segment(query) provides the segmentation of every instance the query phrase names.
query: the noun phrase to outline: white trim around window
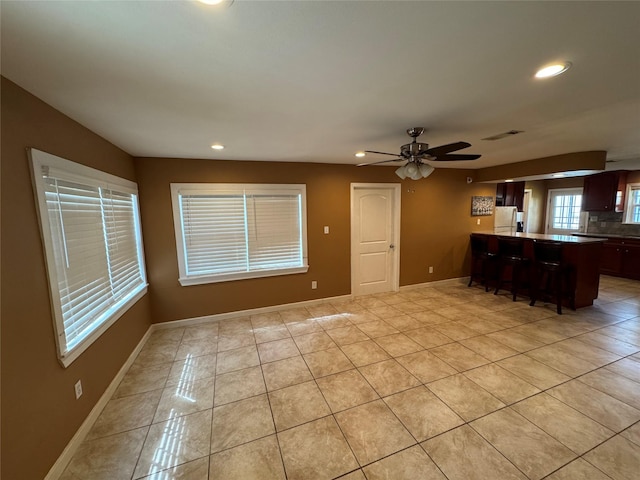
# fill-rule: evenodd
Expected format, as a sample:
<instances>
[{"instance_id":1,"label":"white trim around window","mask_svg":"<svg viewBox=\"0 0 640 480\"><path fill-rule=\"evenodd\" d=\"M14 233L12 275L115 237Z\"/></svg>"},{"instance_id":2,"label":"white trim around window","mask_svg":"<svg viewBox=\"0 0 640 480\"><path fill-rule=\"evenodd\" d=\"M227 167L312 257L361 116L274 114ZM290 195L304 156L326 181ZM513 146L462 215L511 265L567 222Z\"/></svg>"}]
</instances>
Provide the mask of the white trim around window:
<instances>
[{"instance_id":1,"label":"white trim around window","mask_svg":"<svg viewBox=\"0 0 640 480\"><path fill-rule=\"evenodd\" d=\"M137 185L133 182L55 156L35 149L29 149L30 162L44 249L59 360L66 368L146 293L147 287L138 202Z\"/></svg>"},{"instance_id":2,"label":"white trim around window","mask_svg":"<svg viewBox=\"0 0 640 480\"><path fill-rule=\"evenodd\" d=\"M171 188L179 277L179 281L182 286L301 273L308 272L306 221L306 186L301 184L171 184Z\"/></svg>"},{"instance_id":3,"label":"white trim around window","mask_svg":"<svg viewBox=\"0 0 640 480\"><path fill-rule=\"evenodd\" d=\"M640 183L629 183L626 190L625 205L623 219L623 223L632 224L640 224Z\"/></svg>"}]
</instances>

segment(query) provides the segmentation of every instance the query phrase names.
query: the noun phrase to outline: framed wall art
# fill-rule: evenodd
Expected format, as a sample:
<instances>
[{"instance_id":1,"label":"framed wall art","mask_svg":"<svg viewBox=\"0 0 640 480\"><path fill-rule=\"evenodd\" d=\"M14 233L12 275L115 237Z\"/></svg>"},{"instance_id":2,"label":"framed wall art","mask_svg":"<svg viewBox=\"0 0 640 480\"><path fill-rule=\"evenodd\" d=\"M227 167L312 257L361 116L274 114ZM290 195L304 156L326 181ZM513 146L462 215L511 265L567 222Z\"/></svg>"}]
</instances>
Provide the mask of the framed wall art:
<instances>
[{"instance_id":1,"label":"framed wall art","mask_svg":"<svg viewBox=\"0 0 640 480\"><path fill-rule=\"evenodd\" d=\"M494 202L494 196L472 196L471 209L471 216L489 216L493 214Z\"/></svg>"}]
</instances>

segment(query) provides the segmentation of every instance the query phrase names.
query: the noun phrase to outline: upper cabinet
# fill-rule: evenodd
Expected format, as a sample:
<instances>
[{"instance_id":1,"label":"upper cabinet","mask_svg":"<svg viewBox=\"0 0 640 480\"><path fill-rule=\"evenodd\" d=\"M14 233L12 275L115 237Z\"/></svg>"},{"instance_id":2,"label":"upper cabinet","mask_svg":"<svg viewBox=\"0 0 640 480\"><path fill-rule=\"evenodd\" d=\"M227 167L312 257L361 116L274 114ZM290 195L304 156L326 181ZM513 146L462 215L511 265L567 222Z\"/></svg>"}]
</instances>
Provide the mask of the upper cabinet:
<instances>
[{"instance_id":1,"label":"upper cabinet","mask_svg":"<svg viewBox=\"0 0 640 480\"><path fill-rule=\"evenodd\" d=\"M587 211L609 211L622 212L624 208L624 200L626 184L627 171L612 171L610 172L605 172L585 177L584 181L582 205L582 210Z\"/></svg>"},{"instance_id":2,"label":"upper cabinet","mask_svg":"<svg viewBox=\"0 0 640 480\"><path fill-rule=\"evenodd\" d=\"M496 206L516 206L518 211L523 211L525 182L521 181L519 182L510 182L497 184L496 193Z\"/></svg>"}]
</instances>

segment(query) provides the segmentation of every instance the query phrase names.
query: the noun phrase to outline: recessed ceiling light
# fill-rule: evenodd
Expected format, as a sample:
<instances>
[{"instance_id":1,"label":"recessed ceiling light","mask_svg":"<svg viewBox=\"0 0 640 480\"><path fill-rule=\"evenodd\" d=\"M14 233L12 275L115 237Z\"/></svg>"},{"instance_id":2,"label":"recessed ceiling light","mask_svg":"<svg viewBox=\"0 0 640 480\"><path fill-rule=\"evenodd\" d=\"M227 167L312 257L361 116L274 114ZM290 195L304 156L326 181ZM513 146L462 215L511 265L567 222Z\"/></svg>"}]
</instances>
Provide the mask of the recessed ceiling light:
<instances>
[{"instance_id":1,"label":"recessed ceiling light","mask_svg":"<svg viewBox=\"0 0 640 480\"><path fill-rule=\"evenodd\" d=\"M358 152L354 155L357 157L363 157L367 154L364 152Z\"/></svg>"},{"instance_id":2,"label":"recessed ceiling light","mask_svg":"<svg viewBox=\"0 0 640 480\"><path fill-rule=\"evenodd\" d=\"M568 70L572 66L571 62L566 61L559 63L548 65L538 70L535 75L536 78L546 78L556 76L561 74Z\"/></svg>"},{"instance_id":3,"label":"recessed ceiling light","mask_svg":"<svg viewBox=\"0 0 640 480\"><path fill-rule=\"evenodd\" d=\"M508 183L515 181L512 179L505 179L505 182Z\"/></svg>"},{"instance_id":4,"label":"recessed ceiling light","mask_svg":"<svg viewBox=\"0 0 640 480\"><path fill-rule=\"evenodd\" d=\"M221 150L225 148L223 145L217 144L213 144L215 145L211 145L211 148L215 150Z\"/></svg>"},{"instance_id":5,"label":"recessed ceiling light","mask_svg":"<svg viewBox=\"0 0 640 480\"><path fill-rule=\"evenodd\" d=\"M233 4L234 0L199 0L197 1L208 6L214 6L218 8L222 8L229 7Z\"/></svg>"}]
</instances>

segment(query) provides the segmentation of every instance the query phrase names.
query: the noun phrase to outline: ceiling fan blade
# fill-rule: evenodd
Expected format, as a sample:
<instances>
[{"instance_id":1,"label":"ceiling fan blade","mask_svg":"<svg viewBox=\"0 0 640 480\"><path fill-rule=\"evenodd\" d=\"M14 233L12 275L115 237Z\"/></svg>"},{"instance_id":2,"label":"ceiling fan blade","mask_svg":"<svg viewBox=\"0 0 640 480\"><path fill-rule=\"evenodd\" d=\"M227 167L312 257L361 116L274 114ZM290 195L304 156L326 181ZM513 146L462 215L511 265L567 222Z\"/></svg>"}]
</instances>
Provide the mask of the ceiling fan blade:
<instances>
[{"instance_id":1,"label":"ceiling fan blade","mask_svg":"<svg viewBox=\"0 0 640 480\"><path fill-rule=\"evenodd\" d=\"M448 155L440 155L433 159L433 161L456 161L473 160L477 159L482 156L478 154L450 154Z\"/></svg>"},{"instance_id":2,"label":"ceiling fan blade","mask_svg":"<svg viewBox=\"0 0 640 480\"><path fill-rule=\"evenodd\" d=\"M355 165L359 167L364 166L373 165L392 162L404 161L404 159L400 158L396 158L398 159L391 159L374 162L366 163L362 163Z\"/></svg>"},{"instance_id":3,"label":"ceiling fan blade","mask_svg":"<svg viewBox=\"0 0 640 480\"><path fill-rule=\"evenodd\" d=\"M401 157L401 155L397 154L382 152L375 151L371 151L365 150L365 153L369 153L385 155L389 155L399 157Z\"/></svg>"},{"instance_id":4,"label":"ceiling fan blade","mask_svg":"<svg viewBox=\"0 0 640 480\"><path fill-rule=\"evenodd\" d=\"M441 155L466 148L472 145L466 142L461 141L441 146L428 149L424 152L429 155L437 157Z\"/></svg>"}]
</instances>

